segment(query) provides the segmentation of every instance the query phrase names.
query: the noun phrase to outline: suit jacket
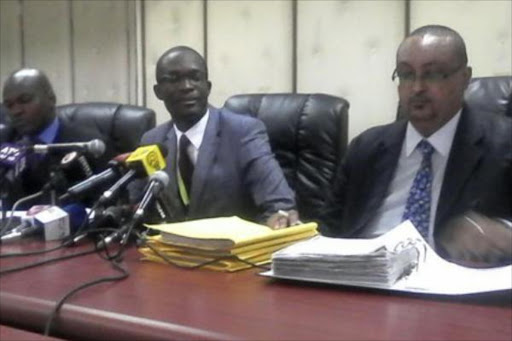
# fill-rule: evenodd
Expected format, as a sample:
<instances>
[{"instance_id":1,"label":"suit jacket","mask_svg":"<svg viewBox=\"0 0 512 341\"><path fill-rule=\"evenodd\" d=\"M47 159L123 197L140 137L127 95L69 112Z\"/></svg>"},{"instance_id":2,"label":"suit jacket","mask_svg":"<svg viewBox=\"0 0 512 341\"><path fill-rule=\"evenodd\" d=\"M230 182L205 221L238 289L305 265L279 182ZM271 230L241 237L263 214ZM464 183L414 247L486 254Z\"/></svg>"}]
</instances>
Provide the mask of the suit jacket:
<instances>
[{"instance_id":1,"label":"suit jacket","mask_svg":"<svg viewBox=\"0 0 512 341\"><path fill-rule=\"evenodd\" d=\"M8 206L12 205L15 201L22 197L38 192L49 180L52 169L58 166L66 152L55 152L44 155L29 154L27 158L27 168L20 174L19 178L11 181L11 187L9 193L9 200ZM101 139L98 133L74 125L65 119L59 118L60 125L53 143L78 142L86 142L95 139ZM93 172L96 173L106 167L108 161L112 155L112 149L107 145L106 152L98 159L87 158ZM73 183L79 181L84 180L84 174L76 174L79 173L77 168L72 168L65 173L67 179L60 182L60 192L66 189ZM46 204L48 200L44 199ZM30 205L36 204L31 202ZM17 142L15 138L13 142Z\"/></svg>"},{"instance_id":2,"label":"suit jacket","mask_svg":"<svg viewBox=\"0 0 512 341\"><path fill-rule=\"evenodd\" d=\"M508 218L512 217L512 119L492 114L471 112L465 107L460 118L447 164L439 199L434 227L435 240L446 221L468 210L475 210L488 216ZM406 129L407 121L399 121L394 123L369 129L354 139L351 143L349 149L338 173L333 194L321 215L321 231L327 235L345 237L357 237L370 221L385 199L397 165Z\"/></svg>"},{"instance_id":3,"label":"suit jacket","mask_svg":"<svg viewBox=\"0 0 512 341\"><path fill-rule=\"evenodd\" d=\"M141 144L163 143L168 149L166 171L171 179L164 194L173 214L172 221L178 221L211 217L236 215L249 220L263 221L274 212L295 208L295 198L285 179L282 171L271 151L266 130L262 122L254 118L210 107L210 113L193 175L189 206L186 211L180 199L177 181L177 139L171 120L145 133L141 140Z\"/></svg>"}]
</instances>

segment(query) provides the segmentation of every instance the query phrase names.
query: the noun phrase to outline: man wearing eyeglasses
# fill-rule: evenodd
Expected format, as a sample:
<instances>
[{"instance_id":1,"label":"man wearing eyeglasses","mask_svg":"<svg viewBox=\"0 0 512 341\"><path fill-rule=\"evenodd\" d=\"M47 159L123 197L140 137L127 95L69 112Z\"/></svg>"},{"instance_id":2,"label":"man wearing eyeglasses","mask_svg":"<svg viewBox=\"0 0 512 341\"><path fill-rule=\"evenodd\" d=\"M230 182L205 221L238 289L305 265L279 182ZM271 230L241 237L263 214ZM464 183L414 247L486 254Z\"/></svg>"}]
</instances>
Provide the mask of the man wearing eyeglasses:
<instances>
[{"instance_id":1,"label":"man wearing eyeglasses","mask_svg":"<svg viewBox=\"0 0 512 341\"><path fill-rule=\"evenodd\" d=\"M442 256L465 265L488 266L506 264L512 262L512 169L512 120L488 113L470 111L463 103L464 92L471 78L472 71L468 64L465 43L460 35L449 27L430 25L415 30L401 42L396 55L396 68L392 77L398 84L401 113L406 119L370 129L353 140L338 174L334 192L321 215L322 233L332 236L373 238L387 232L404 220L410 220L429 244Z\"/></svg>"}]
</instances>

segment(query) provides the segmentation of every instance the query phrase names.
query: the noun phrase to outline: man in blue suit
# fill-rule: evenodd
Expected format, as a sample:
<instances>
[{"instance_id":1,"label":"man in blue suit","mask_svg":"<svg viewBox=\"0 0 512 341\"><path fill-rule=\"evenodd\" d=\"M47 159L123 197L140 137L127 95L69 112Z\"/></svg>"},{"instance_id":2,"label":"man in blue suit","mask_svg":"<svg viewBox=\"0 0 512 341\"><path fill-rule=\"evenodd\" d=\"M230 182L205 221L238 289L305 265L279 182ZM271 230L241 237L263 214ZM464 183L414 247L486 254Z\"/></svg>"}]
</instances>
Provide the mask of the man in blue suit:
<instances>
[{"instance_id":1,"label":"man in blue suit","mask_svg":"<svg viewBox=\"0 0 512 341\"><path fill-rule=\"evenodd\" d=\"M195 50L185 46L178 46L167 51L159 58L156 68L156 83L153 88L156 96L163 101L171 116L171 120L147 132L141 139L141 144L164 144L168 150L166 171L171 180L164 195L171 206L175 221L233 215L266 224L274 228L283 228L298 221L298 215L295 209L294 194L286 182L283 173L273 155L268 142L268 137L263 123L256 119L209 106L208 102L211 86L205 61Z\"/></svg>"},{"instance_id":2,"label":"man in blue suit","mask_svg":"<svg viewBox=\"0 0 512 341\"><path fill-rule=\"evenodd\" d=\"M392 78L397 80L401 108L407 120L402 120L386 125L372 128L352 140L338 175L333 195L322 214L322 228L324 234L343 237L374 237L385 233L404 220L409 219L429 243L442 255L456 262L480 266L498 265L512 262L512 161L512 122L509 118L483 112L475 112L463 104L464 92L470 80L472 71L468 64L464 41L456 31L444 26L430 25L414 30L399 46L396 57L396 68Z\"/></svg>"}]
</instances>

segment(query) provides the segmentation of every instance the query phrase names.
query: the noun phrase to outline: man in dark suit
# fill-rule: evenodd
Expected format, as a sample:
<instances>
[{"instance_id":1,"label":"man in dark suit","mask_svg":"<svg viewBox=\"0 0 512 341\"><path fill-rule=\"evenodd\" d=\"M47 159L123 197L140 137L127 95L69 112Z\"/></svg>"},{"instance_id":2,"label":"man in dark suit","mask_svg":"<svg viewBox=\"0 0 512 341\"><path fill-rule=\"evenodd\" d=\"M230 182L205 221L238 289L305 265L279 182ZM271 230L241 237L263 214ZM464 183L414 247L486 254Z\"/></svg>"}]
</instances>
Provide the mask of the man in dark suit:
<instances>
[{"instance_id":1,"label":"man in dark suit","mask_svg":"<svg viewBox=\"0 0 512 341\"><path fill-rule=\"evenodd\" d=\"M3 103L6 109L12 134L7 138L8 142L17 143L21 145L36 144L47 144L69 142L86 142L101 137L95 132L77 127L56 115L56 97L50 82L45 74L41 70L25 68L15 71L6 80L3 90ZM9 194L10 204L22 197L40 191L49 180L51 169L59 165L65 153L59 152L45 155L38 155L32 154L28 156L27 166L16 181L12 181L12 187ZM90 159L93 172L106 166L107 154L105 157L95 160ZM83 180L83 178L72 178L78 174L69 174L72 180Z\"/></svg>"},{"instance_id":2,"label":"man in dark suit","mask_svg":"<svg viewBox=\"0 0 512 341\"><path fill-rule=\"evenodd\" d=\"M458 262L485 266L512 262L512 230L509 225L512 217L512 121L508 118L481 112L473 112L463 104L464 92L470 80L472 71L468 66L465 44L459 34L448 27L432 25L420 28L411 33L398 47L394 77L397 81L401 109L407 120L373 128L361 134L352 141L338 174L333 197L329 201L321 215L323 233L330 236L349 237L373 237L383 234L404 220L410 219L422 235L441 255Z\"/></svg>"},{"instance_id":3,"label":"man in dark suit","mask_svg":"<svg viewBox=\"0 0 512 341\"><path fill-rule=\"evenodd\" d=\"M232 113L224 109L220 110L208 105L208 98L211 88L205 61L194 49L180 45L164 53L157 62L155 93L158 98L163 101L171 116L172 120L157 127L145 134L141 140L142 144L163 143L168 149L166 170L171 180L166 192L176 221L211 217L236 215L246 219L265 223L274 228L285 227L298 221L293 193L287 184L283 174L271 151L266 131L262 122L256 119Z\"/></svg>"}]
</instances>

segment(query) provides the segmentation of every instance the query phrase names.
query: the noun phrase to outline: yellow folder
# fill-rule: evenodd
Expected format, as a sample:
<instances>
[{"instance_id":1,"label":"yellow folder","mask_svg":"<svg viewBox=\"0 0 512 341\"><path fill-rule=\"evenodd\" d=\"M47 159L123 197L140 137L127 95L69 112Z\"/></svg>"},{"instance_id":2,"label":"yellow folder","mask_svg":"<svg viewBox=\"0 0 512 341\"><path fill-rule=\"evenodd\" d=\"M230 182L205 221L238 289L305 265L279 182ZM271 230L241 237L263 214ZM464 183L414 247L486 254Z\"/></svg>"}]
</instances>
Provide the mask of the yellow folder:
<instances>
[{"instance_id":1,"label":"yellow folder","mask_svg":"<svg viewBox=\"0 0 512 341\"><path fill-rule=\"evenodd\" d=\"M290 227L278 230L274 230L266 226L247 221L237 217L220 217L216 218L205 219L176 223L153 225L145 225L149 228L160 231L162 242L187 247L206 250L224 250L226 251L258 243L280 239L284 241L298 239L294 236L306 233L311 236L317 234L316 230L317 226L315 222Z\"/></svg>"}]
</instances>

